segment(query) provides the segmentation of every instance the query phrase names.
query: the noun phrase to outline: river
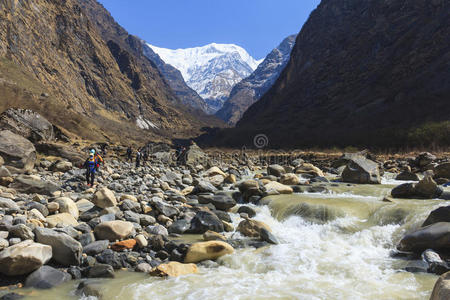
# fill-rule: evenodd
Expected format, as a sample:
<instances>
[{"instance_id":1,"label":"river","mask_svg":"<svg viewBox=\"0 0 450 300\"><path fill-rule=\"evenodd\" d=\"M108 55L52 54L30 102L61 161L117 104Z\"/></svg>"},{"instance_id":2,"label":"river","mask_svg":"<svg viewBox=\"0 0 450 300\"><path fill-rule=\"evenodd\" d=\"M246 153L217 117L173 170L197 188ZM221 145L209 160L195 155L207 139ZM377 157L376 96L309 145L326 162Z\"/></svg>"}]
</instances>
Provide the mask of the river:
<instances>
[{"instance_id":1,"label":"river","mask_svg":"<svg viewBox=\"0 0 450 300\"><path fill-rule=\"evenodd\" d=\"M437 200L397 200L393 202L380 201L400 182L384 178L382 185L355 185L337 184L324 193L306 193L282 196L274 196L264 199L264 205L253 206L258 212L255 218L268 224L281 244L262 248L237 249L234 254L223 257L216 262L199 263L199 274L167 279L153 278L148 275L123 271L117 273L116 279L101 279L104 299L290 299L428 299L437 277L431 274L419 273L414 274L404 271L407 260L392 256L396 245L405 232L419 226L433 209L450 203ZM29 299L81 299L74 294L78 282L71 282L57 288L46 291L33 291ZM238 215L232 214L235 227L239 221ZM239 234L235 232L233 238L237 238Z\"/></svg>"}]
</instances>

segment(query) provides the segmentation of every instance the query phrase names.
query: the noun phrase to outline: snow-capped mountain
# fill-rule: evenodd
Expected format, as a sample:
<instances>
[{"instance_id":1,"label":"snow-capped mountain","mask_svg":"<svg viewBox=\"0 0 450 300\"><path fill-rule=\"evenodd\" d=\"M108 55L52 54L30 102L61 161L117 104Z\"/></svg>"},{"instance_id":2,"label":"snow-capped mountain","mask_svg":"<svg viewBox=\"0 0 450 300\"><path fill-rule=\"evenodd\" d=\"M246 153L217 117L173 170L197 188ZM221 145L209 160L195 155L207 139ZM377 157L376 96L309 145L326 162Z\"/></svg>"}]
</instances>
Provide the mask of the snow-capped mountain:
<instances>
[{"instance_id":1,"label":"snow-capped mountain","mask_svg":"<svg viewBox=\"0 0 450 300\"><path fill-rule=\"evenodd\" d=\"M224 104L222 108L215 115L231 125L235 125L242 115L251 105L262 97L270 88L275 82L287 64L290 58L290 54L295 43L296 35L291 35L282 41L280 45L271 51L271 52L250 76L244 79L233 87L228 100Z\"/></svg>"},{"instance_id":2,"label":"snow-capped mountain","mask_svg":"<svg viewBox=\"0 0 450 300\"><path fill-rule=\"evenodd\" d=\"M230 44L219 44L214 43L201 47L171 50L172 49L161 48L148 44L150 48L159 55L164 62L171 65L180 71L188 86L195 90L205 101L208 105L208 109L209 113L214 113L221 108L224 102L228 97L233 87L243 79L250 75L258 66L263 60L257 61L252 57L242 48L236 45Z\"/></svg>"}]
</instances>

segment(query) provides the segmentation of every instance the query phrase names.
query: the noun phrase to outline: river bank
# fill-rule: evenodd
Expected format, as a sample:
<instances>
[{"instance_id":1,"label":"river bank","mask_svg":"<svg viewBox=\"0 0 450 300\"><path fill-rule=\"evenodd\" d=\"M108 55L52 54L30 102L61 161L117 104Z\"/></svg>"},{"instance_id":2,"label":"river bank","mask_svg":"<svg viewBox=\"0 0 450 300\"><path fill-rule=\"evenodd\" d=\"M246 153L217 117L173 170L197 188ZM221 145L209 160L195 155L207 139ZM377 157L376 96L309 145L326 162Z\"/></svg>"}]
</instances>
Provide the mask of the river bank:
<instances>
[{"instance_id":1,"label":"river bank","mask_svg":"<svg viewBox=\"0 0 450 300\"><path fill-rule=\"evenodd\" d=\"M50 161L44 156L34 163L29 175L9 174L2 176L0 228L3 248L0 260L19 262L14 268L1 267L5 284L10 286L2 294L14 293L36 299L51 297L74 299L90 295L110 299L138 298L143 299L157 298L162 299L207 297L248 299L283 298L332 299L427 299L438 276L429 273L431 264L420 259L420 254L398 252L397 247L407 233L418 230L431 211L450 204L447 200L449 190L428 179L419 184L428 170L434 170L437 183L444 183L447 158L424 153L412 158L399 158L373 162L369 153L349 154L330 157L312 155L276 161L281 165L260 156L224 153L220 160L194 145L176 161L173 150L152 147L150 160L140 167L122 160L123 149L111 149L94 188L84 186L84 171L63 159ZM162 279L146 274L170 275L164 267L170 261L191 264L185 276ZM410 199L394 199L391 191L402 184L410 185ZM13 247L23 250L32 247L41 247L43 256L30 258L29 253L16 254ZM446 265L443 249L437 249ZM145 274L127 273L134 270ZM41 287L54 287L48 291Z\"/></svg>"}]
</instances>

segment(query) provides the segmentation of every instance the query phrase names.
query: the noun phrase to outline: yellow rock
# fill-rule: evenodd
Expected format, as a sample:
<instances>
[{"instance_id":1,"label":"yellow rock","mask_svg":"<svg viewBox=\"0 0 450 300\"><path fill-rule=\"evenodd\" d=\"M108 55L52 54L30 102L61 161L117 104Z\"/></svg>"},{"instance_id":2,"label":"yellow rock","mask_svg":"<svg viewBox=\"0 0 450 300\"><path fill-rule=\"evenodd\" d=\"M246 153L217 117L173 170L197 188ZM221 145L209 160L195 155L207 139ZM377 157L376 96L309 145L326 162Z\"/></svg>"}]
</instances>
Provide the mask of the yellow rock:
<instances>
[{"instance_id":1,"label":"yellow rock","mask_svg":"<svg viewBox=\"0 0 450 300\"><path fill-rule=\"evenodd\" d=\"M219 241L208 241L206 242L200 242L192 244L189 248L186 255L184 262L187 263L195 263L200 262L206 260L214 260L218 258L227 254L230 254L234 252L234 250L232 246L225 242Z\"/></svg>"},{"instance_id":2,"label":"yellow rock","mask_svg":"<svg viewBox=\"0 0 450 300\"><path fill-rule=\"evenodd\" d=\"M250 219L245 219L239 223L238 228L237 226L237 231L241 232L244 236L253 237L260 237L260 232L261 228L264 228L270 232L271 232L271 230L269 226L263 222Z\"/></svg>"},{"instance_id":3,"label":"yellow rock","mask_svg":"<svg viewBox=\"0 0 450 300\"><path fill-rule=\"evenodd\" d=\"M149 274L152 276L156 276L163 277L170 276L175 277L183 275L198 273L198 270L196 265L192 263L187 264L183 264L178 262L171 262L164 264L160 264L160 265L151 270Z\"/></svg>"},{"instance_id":4,"label":"yellow rock","mask_svg":"<svg viewBox=\"0 0 450 300\"><path fill-rule=\"evenodd\" d=\"M265 184L265 187L268 192L271 190L275 190L277 192L281 194L291 194L293 193L293 189L289 186L285 185L275 181L268 182L270 183Z\"/></svg>"},{"instance_id":5,"label":"yellow rock","mask_svg":"<svg viewBox=\"0 0 450 300\"><path fill-rule=\"evenodd\" d=\"M313 165L309 163L304 163L296 169L296 173L299 174L305 173L310 174L315 176L319 176L323 177L324 175L322 171L320 169Z\"/></svg>"},{"instance_id":6,"label":"yellow rock","mask_svg":"<svg viewBox=\"0 0 450 300\"><path fill-rule=\"evenodd\" d=\"M78 223L72 215L68 213L61 213L53 215L47 217L46 220L48 224L48 227L51 228L56 227L57 224L60 223L66 226L68 225L72 226L76 226L79 224Z\"/></svg>"}]
</instances>

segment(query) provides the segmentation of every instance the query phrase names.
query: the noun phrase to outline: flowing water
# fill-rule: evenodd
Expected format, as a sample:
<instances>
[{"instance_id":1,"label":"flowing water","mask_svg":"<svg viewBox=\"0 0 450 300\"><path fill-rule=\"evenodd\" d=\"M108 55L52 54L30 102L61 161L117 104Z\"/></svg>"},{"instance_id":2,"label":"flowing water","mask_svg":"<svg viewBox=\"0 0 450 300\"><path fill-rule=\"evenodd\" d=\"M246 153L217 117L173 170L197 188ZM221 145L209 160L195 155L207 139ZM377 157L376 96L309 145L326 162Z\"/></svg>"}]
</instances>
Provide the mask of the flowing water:
<instances>
[{"instance_id":1,"label":"flowing water","mask_svg":"<svg viewBox=\"0 0 450 300\"><path fill-rule=\"evenodd\" d=\"M289 299L427 299L438 276L430 274L404 272L407 260L391 257L396 245L404 233L419 226L431 210L450 203L437 200L399 200L392 203L380 201L399 182L384 180L382 185L351 185L340 184L331 188L328 193L275 196L264 199L265 205L253 207L259 212L255 218L268 224L280 241L280 244L258 249L238 249L234 254L223 257L217 261L199 264L199 274L166 279L153 278L143 274L119 272L116 279L103 280L104 299ZM74 293L77 283L71 282L63 286L49 291L33 291L31 299L80 299ZM233 213L234 225L238 225L239 217ZM240 237L235 232L233 238Z\"/></svg>"}]
</instances>

